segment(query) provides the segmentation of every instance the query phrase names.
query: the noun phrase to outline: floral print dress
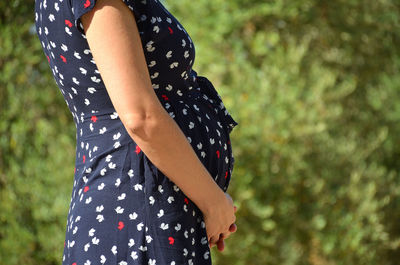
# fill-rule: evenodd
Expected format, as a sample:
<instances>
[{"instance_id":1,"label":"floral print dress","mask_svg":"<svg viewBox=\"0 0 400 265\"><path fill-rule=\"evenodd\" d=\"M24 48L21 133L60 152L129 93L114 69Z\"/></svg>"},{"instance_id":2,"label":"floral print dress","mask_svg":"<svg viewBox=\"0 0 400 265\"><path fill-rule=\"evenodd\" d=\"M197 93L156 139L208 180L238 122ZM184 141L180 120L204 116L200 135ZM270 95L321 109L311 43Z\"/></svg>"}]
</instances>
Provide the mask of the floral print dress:
<instances>
[{"instance_id":1,"label":"floral print dress","mask_svg":"<svg viewBox=\"0 0 400 265\"><path fill-rule=\"evenodd\" d=\"M177 265L186 264L205 265L212 264L204 220L201 211L188 197L151 162L126 131L111 101L88 45L80 18L95 6L97 0L35 0L35 18L36 32L56 83L72 115L76 128L76 156L71 198L68 214L62 260L62 265L80 265L115 264ZM122 0L133 13L138 27L154 91L162 105L179 126L201 161L220 188L226 191L232 174L234 159L229 135L237 123L227 111L217 91L207 78L199 75L192 68L195 57L195 48L191 38L176 18L157 0Z\"/></svg>"}]
</instances>

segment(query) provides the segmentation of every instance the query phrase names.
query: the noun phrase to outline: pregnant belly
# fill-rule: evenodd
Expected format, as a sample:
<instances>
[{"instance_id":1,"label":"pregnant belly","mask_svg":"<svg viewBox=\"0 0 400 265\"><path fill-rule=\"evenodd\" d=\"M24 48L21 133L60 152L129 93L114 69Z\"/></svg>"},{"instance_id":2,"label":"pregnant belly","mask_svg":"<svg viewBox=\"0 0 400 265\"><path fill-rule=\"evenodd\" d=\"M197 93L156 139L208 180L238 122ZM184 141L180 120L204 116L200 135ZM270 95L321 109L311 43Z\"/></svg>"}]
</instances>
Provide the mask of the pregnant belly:
<instances>
[{"instance_id":1,"label":"pregnant belly","mask_svg":"<svg viewBox=\"0 0 400 265\"><path fill-rule=\"evenodd\" d=\"M174 119L185 135L198 157L220 188L226 191L228 187L233 167L233 156L230 142L229 131L223 118L224 113L205 99L200 97L190 97L184 100L174 101L167 110Z\"/></svg>"}]
</instances>

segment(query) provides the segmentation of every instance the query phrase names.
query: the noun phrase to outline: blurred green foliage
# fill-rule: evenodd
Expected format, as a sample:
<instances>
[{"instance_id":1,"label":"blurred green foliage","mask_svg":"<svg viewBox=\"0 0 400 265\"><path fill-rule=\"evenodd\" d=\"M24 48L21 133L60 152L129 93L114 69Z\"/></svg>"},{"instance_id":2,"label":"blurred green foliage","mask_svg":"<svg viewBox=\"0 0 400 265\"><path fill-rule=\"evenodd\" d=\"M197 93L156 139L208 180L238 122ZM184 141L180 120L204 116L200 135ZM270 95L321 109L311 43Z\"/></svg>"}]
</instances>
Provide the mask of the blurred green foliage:
<instances>
[{"instance_id":1,"label":"blurred green foliage","mask_svg":"<svg viewBox=\"0 0 400 265\"><path fill-rule=\"evenodd\" d=\"M213 0L176 0L164 2L190 34L196 46L196 60L194 68L199 74L207 76L215 85L232 115L239 124L231 133L235 157L235 167L229 192L238 206L237 219L238 230L227 239L224 253L213 249L214 264L245 265L331 265L335 264L352 265L398 265L400 258L400 93L400 4L394 0L345 0L329 1L307 0ZM61 260L68 204L72 188L75 148L75 130L72 117L54 81L39 42L33 31L33 0L25 1L16 0L0 2L0 264L59 264Z\"/></svg>"}]
</instances>

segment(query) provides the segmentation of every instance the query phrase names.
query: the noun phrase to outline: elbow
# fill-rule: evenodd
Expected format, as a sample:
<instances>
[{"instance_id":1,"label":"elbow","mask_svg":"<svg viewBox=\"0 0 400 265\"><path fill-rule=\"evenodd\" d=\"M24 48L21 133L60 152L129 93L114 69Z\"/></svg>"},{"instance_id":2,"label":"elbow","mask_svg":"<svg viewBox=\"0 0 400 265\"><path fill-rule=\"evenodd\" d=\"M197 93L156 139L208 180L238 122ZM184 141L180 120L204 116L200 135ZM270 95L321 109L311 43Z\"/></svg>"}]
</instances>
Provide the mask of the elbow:
<instances>
[{"instance_id":1,"label":"elbow","mask_svg":"<svg viewBox=\"0 0 400 265\"><path fill-rule=\"evenodd\" d=\"M129 132L137 137L140 137L143 141L148 141L154 137L155 133L159 130L160 122L160 115L155 112L144 112L139 114L131 115L129 117L125 117L126 123L126 127Z\"/></svg>"}]
</instances>

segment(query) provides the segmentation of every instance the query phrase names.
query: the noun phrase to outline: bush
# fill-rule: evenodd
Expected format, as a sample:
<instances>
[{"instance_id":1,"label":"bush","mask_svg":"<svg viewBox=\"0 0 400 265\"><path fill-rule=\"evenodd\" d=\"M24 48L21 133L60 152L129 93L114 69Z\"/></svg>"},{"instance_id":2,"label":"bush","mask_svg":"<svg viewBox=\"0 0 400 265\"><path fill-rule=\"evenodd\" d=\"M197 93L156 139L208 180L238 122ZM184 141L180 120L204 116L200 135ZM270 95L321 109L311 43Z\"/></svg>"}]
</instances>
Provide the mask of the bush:
<instances>
[{"instance_id":1,"label":"bush","mask_svg":"<svg viewBox=\"0 0 400 265\"><path fill-rule=\"evenodd\" d=\"M400 191L399 164L400 146L400 77L398 73L400 66L399 6L394 0L380 1L250 0L210 1L202 0L192 1L177 0L164 3L190 33L196 47L195 70L210 79L219 91L227 108L239 124L231 133L235 165L229 192L238 206L237 219L238 231L227 238L225 251L221 253L214 248L212 254L216 264L288 265L295 264L327 265L336 264L370 264L395 265L400 257ZM0 83L0 261L9 264L58 264L61 260L68 205L72 188L75 148L75 129L71 115L54 81L38 40L33 31L33 0L0 3L1 16Z\"/></svg>"}]
</instances>

